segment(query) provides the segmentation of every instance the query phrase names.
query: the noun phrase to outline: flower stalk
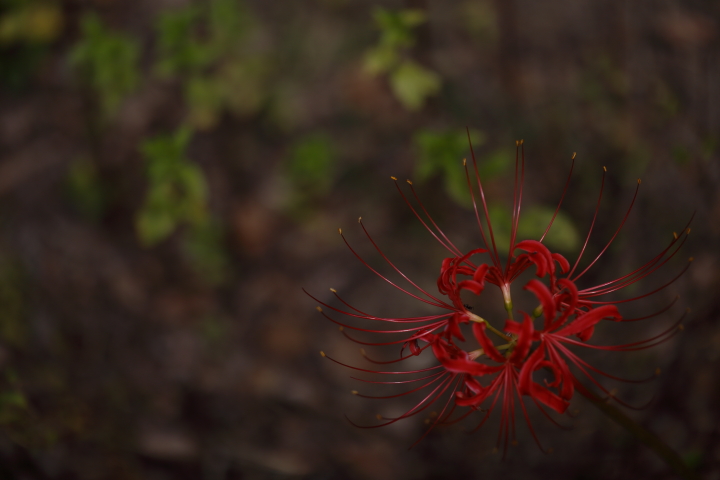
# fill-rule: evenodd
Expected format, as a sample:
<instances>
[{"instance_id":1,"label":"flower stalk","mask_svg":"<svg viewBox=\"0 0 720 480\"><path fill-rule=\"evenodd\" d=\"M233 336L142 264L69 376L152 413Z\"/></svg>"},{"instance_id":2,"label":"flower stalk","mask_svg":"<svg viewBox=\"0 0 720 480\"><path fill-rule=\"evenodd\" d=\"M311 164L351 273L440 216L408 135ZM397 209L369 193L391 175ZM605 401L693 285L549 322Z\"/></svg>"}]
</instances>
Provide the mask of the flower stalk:
<instances>
[{"instance_id":1,"label":"flower stalk","mask_svg":"<svg viewBox=\"0 0 720 480\"><path fill-rule=\"evenodd\" d=\"M638 440L655 452L675 473L684 479L689 480L699 480L700 476L696 472L689 468L678 453L670 447L658 436L646 429L636 422L615 406L588 389L578 382L575 386L578 391L589 400L592 405L593 405L615 422L624 428Z\"/></svg>"}]
</instances>

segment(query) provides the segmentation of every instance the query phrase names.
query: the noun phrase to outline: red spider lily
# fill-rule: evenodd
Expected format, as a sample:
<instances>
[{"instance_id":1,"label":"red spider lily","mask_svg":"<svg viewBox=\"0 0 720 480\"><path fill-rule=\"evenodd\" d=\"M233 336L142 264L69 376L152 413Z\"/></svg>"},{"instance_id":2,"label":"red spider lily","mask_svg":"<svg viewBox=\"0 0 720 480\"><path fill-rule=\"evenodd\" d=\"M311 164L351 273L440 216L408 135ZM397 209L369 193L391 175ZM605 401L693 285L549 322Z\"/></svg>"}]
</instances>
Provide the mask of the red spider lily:
<instances>
[{"instance_id":1,"label":"red spider lily","mask_svg":"<svg viewBox=\"0 0 720 480\"><path fill-rule=\"evenodd\" d=\"M517 234L521 209L524 174L524 145L518 140L517 149L510 241L507 260L503 263L497 246L477 164L473 153L473 172L480 198L478 206L469 168L464 161L466 177L483 246L464 253L455 246L436 224L416 194L412 182L408 183L419 208L415 208L396 181L396 187L409 207L423 225L452 256L443 260L437 282L438 294L430 293L411 280L387 258L359 218L362 230L382 258L410 287L402 287L368 264L353 248L339 229L340 234L350 250L367 268L393 287L417 300L442 310L437 314L413 317L380 317L365 312L351 305L331 289L343 307L335 307L308 294L325 308L352 319L375 322L378 328L369 328L334 319L318 306L322 315L339 325L342 333L356 343L375 346L402 345L399 358L387 361L367 360L376 364L393 364L421 354L429 348L440 364L430 368L405 371L379 371L350 366L331 358L335 362L357 371L391 376L410 375L409 379L386 381L359 380L374 384L410 386L409 390L389 396L372 397L353 392L367 398L391 398L423 393L421 399L403 414L395 418L377 417L385 422L365 428L375 428L417 415L436 403L442 404L440 414L434 418L426 434L435 426L459 421L489 402L478 428L483 425L497 404L501 403L501 426L497 445L515 438L515 405L519 406L533 436L539 445L524 402L529 398L553 423L546 407L560 414L565 412L575 391L588 392L571 370L576 370L604 393L611 395L596 379L596 375L622 380L588 364L570 348L581 347L611 351L631 351L650 347L671 338L679 329L679 322L661 334L646 340L622 345L600 346L587 343L600 320L626 321L650 318L668 310L674 302L645 317L629 319L621 317L617 305L647 297L664 289L682 275L688 267L660 287L628 299L602 300L598 297L619 291L653 274L666 264L684 244L690 231L687 225L660 253L638 268L614 280L592 287L578 289L576 282L594 266L616 238L628 219L638 193L640 182L619 226L603 249L585 268L576 273L594 228L605 183L605 168L596 207L584 244L572 266L562 255L552 252L542 243L559 211L572 175L572 165L556 211L539 240L518 239ZM486 281L501 288L508 317L502 330L498 330L463 304L461 295L464 290L479 296L484 290ZM533 266L537 277L546 279L548 285L533 279L524 287L538 298L540 305L531 316L523 312L522 322L514 322L511 285L520 274ZM468 353L454 343L465 340L460 325L472 322L472 331L481 348ZM367 341L348 334L347 330L368 334L391 334L385 341ZM541 369L549 370L553 379L542 383L533 381L533 374ZM496 346L487 335L487 330L502 338L505 344ZM475 255L489 255L489 263L474 264ZM453 419L456 407L469 407L469 411ZM536 330L533 320L543 315L543 327Z\"/></svg>"}]
</instances>

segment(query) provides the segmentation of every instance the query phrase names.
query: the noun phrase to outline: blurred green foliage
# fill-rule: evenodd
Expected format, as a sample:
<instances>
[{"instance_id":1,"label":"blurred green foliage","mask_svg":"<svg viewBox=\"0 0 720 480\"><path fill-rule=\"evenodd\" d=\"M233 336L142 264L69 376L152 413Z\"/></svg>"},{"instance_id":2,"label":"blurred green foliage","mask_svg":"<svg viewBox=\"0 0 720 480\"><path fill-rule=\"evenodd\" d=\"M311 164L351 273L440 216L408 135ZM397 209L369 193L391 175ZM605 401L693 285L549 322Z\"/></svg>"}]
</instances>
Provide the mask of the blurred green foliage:
<instances>
[{"instance_id":1,"label":"blurred green foliage","mask_svg":"<svg viewBox=\"0 0 720 480\"><path fill-rule=\"evenodd\" d=\"M158 32L158 59L156 65L157 72L163 76L171 76L183 73L192 73L205 68L213 61L210 49L193 38L192 33L200 18L200 11L199 7L192 5L184 9L162 12L158 19L156 27Z\"/></svg>"},{"instance_id":2,"label":"blurred green foliage","mask_svg":"<svg viewBox=\"0 0 720 480\"><path fill-rule=\"evenodd\" d=\"M12 441L27 448L44 448L56 442L56 431L39 419L36 413L30 408L27 399L22 390L16 374L13 370L8 368L0 376L0 428Z\"/></svg>"},{"instance_id":3,"label":"blurred green foliage","mask_svg":"<svg viewBox=\"0 0 720 480\"><path fill-rule=\"evenodd\" d=\"M390 11L379 7L374 10L374 19L381 33L379 43L367 52L365 58L365 67L368 72L374 75L385 74L389 76L390 85L395 96L408 110L418 110L422 108L427 98L439 92L441 85L441 80L438 74L407 58L407 50L415 44L414 28L426 22L426 16L423 11L415 9L408 9L396 11Z\"/></svg>"},{"instance_id":4,"label":"blurred green foliage","mask_svg":"<svg viewBox=\"0 0 720 480\"><path fill-rule=\"evenodd\" d=\"M395 95L405 107L411 110L419 110L424 105L426 98L438 92L440 87L440 80L438 75L433 72L410 60L406 60L401 63L394 69L390 75L390 85Z\"/></svg>"},{"instance_id":5,"label":"blurred green foliage","mask_svg":"<svg viewBox=\"0 0 720 480\"><path fill-rule=\"evenodd\" d=\"M62 31L64 20L62 11L56 2L40 0L0 0L0 83L16 91L28 87L29 80L48 51L48 45L57 39Z\"/></svg>"},{"instance_id":6,"label":"blurred green foliage","mask_svg":"<svg viewBox=\"0 0 720 480\"><path fill-rule=\"evenodd\" d=\"M96 221L100 219L105 210L107 202L107 196L106 191L99 177L95 164L88 158L83 157L77 159L71 163L66 180L66 191L69 198L75 208L81 215L90 220Z\"/></svg>"},{"instance_id":7,"label":"blurred green foliage","mask_svg":"<svg viewBox=\"0 0 720 480\"><path fill-rule=\"evenodd\" d=\"M309 207L311 202L327 194L332 187L335 176L336 147L330 137L322 133L311 133L301 138L292 145L286 160L285 171L286 177L292 187L293 192L289 199L292 213L303 214Z\"/></svg>"},{"instance_id":8,"label":"blurred green foliage","mask_svg":"<svg viewBox=\"0 0 720 480\"><path fill-rule=\"evenodd\" d=\"M28 334L28 327L26 313L26 301L23 289L26 284L26 280L20 265L3 254L0 258L0 346L5 350L3 363L7 363L7 350L22 350L27 346ZM25 446L35 446L45 444L49 441L52 433L39 428L37 420L29 408L27 400L20 387L17 376L12 369L5 367L0 374L0 430L12 440L17 443Z\"/></svg>"},{"instance_id":9,"label":"blurred green foliage","mask_svg":"<svg viewBox=\"0 0 720 480\"><path fill-rule=\"evenodd\" d=\"M145 141L141 146L141 151L147 163L146 171L149 184L144 204L136 216L136 226L138 237L144 246L151 247L165 240L181 226L186 226L187 230L183 240L184 249L191 262L204 279L211 283L218 283L223 280L226 261L226 256L222 246L222 229L211 220L208 211L208 190L205 178L200 168L186 157L186 151L193 132L189 127L183 127L171 135L162 135Z\"/></svg>"},{"instance_id":10,"label":"blurred green foliage","mask_svg":"<svg viewBox=\"0 0 720 480\"><path fill-rule=\"evenodd\" d=\"M468 207L472 205L467 183L465 171L462 167L462 159L467 157L469 166L471 166L471 155L467 133L462 131L435 132L421 129L415 136L414 140L418 156L413 176L420 182L436 176L443 178L446 193L455 201L462 206ZM490 179L505 172L513 165L514 153L511 149L499 149L478 160L478 170L482 179ZM474 149L485 143L485 136L481 131L470 129L470 138Z\"/></svg>"},{"instance_id":11,"label":"blurred green foliage","mask_svg":"<svg viewBox=\"0 0 720 480\"><path fill-rule=\"evenodd\" d=\"M499 35L499 30L497 18L497 13L493 4L490 0L468 0L463 3L459 9L466 31L480 44L491 44L495 42Z\"/></svg>"},{"instance_id":12,"label":"blurred green foliage","mask_svg":"<svg viewBox=\"0 0 720 480\"><path fill-rule=\"evenodd\" d=\"M3 0L0 4L0 11L2 15L0 19L0 44L21 43L48 43L54 41L61 32L63 24L63 17L59 5L52 1L12 0Z\"/></svg>"},{"instance_id":13,"label":"blurred green foliage","mask_svg":"<svg viewBox=\"0 0 720 480\"><path fill-rule=\"evenodd\" d=\"M549 248L563 252L574 252L579 248L580 238L576 228L571 219L560 210L553 222L552 226L543 241ZM529 239L539 240L545 232L555 212L556 207L532 206L522 210L517 230L518 240ZM512 224L512 210L506 205L491 203L488 207L496 242L501 252L506 252L509 244Z\"/></svg>"},{"instance_id":14,"label":"blurred green foliage","mask_svg":"<svg viewBox=\"0 0 720 480\"><path fill-rule=\"evenodd\" d=\"M672 147L671 152L672 157L676 164L682 166L686 164L690 161L692 156L690 151L685 145L677 144Z\"/></svg>"},{"instance_id":15,"label":"blurred green foliage","mask_svg":"<svg viewBox=\"0 0 720 480\"><path fill-rule=\"evenodd\" d=\"M95 14L86 14L81 23L82 37L72 49L70 56L71 63L76 66L84 82L88 84L97 95L101 110L103 115L108 117L114 114L124 98L136 89L140 80L140 73L138 67L140 48L136 40L128 36L110 31Z\"/></svg>"},{"instance_id":16,"label":"blurred green foliage","mask_svg":"<svg viewBox=\"0 0 720 480\"><path fill-rule=\"evenodd\" d=\"M321 194L327 193L332 183L332 177L334 153L335 148L330 138L322 133L316 133L304 137L292 146L287 167L289 177L297 188Z\"/></svg>"},{"instance_id":17,"label":"blurred green foliage","mask_svg":"<svg viewBox=\"0 0 720 480\"><path fill-rule=\"evenodd\" d=\"M186 150L193 131L186 127L178 130L175 134L159 136L145 141L141 146L141 151L146 161L147 178L149 183L145 202L137 217L136 227L141 242L147 246L152 246L164 240L181 224L199 225L207 220L207 188L205 179L200 168L186 158Z\"/></svg>"},{"instance_id":18,"label":"blurred green foliage","mask_svg":"<svg viewBox=\"0 0 720 480\"><path fill-rule=\"evenodd\" d=\"M458 203L464 206L471 206L471 199L468 189L465 172L462 166L462 159L468 157L470 152L467 133L462 131L438 132L423 130L416 133L414 141L418 154L414 175L418 182L422 182L437 175L443 178L446 193ZM477 130L470 130L470 138L474 147L479 147L486 141L483 133Z\"/></svg>"},{"instance_id":19,"label":"blurred green foliage","mask_svg":"<svg viewBox=\"0 0 720 480\"><path fill-rule=\"evenodd\" d=\"M162 78L176 78L182 83L185 99L189 113L188 122L197 129L208 129L216 124L221 113L227 109L241 116L253 114L258 111L267 94L266 83L270 62L267 56L253 47L250 41L257 22L245 6L236 0L213 0L203 5L191 5L182 9L164 12L157 22L158 42L158 53L155 70Z\"/></svg>"},{"instance_id":20,"label":"blurred green foliage","mask_svg":"<svg viewBox=\"0 0 720 480\"><path fill-rule=\"evenodd\" d=\"M18 387L18 383L16 375L12 370L6 370L0 383L0 425L5 430L22 424L27 412L28 405L25 396Z\"/></svg>"}]
</instances>

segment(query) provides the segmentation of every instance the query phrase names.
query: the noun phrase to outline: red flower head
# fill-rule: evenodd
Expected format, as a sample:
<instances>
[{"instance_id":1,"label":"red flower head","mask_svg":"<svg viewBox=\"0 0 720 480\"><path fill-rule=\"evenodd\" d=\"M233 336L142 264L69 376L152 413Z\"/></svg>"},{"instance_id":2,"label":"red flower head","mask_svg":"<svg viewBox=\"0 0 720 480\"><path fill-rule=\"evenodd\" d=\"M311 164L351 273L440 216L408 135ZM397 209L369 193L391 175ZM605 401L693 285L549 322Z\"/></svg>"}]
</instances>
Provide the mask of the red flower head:
<instances>
[{"instance_id":1,"label":"red flower head","mask_svg":"<svg viewBox=\"0 0 720 480\"><path fill-rule=\"evenodd\" d=\"M382 258L410 287L400 286L371 267L350 245L340 231L341 236L352 252L364 265L396 289L439 310L438 314L399 318L375 316L351 306L331 289L343 307L336 307L311 296L323 306L348 318L378 324L391 324L392 328L371 328L348 321L338 321L317 307L325 317L337 324L348 338L363 345L380 346L401 345L399 358L383 362L372 360L361 350L365 358L374 364L393 364L421 354L429 348L439 364L429 368L399 371L381 371L350 366L328 357L335 362L357 371L391 376L392 380L382 381L358 379L369 383L411 387L400 393L379 398L392 398L425 391L417 403L403 414L367 428L382 426L416 415L438 402L443 406L425 434L436 425L456 422L476 411L485 411L478 428L484 423L497 404L501 404L501 426L497 445L515 441L515 406L519 406L533 436L537 440L525 403L529 398L546 417L555 422L546 408L563 415L576 390L585 395L593 395L578 378L584 378L607 395L612 396L597 379L598 375L621 380L587 363L574 351L577 347L615 351L631 351L650 347L671 338L681 328L679 321L659 335L642 341L620 345L596 345L588 343L601 320L620 322L651 318L668 310L673 303L646 317L630 319L622 317L618 305L644 298L665 288L685 272L687 266L670 281L646 293L622 300L603 300L603 296L623 289L651 275L668 262L685 242L690 231L687 226L659 253L639 268L601 285L579 288L576 282L598 261L614 240L627 220L638 193L639 181L631 203L618 228L602 251L580 272L576 273L595 225L605 179L605 169L596 208L585 242L572 266L562 255L552 252L542 243L561 207L572 173L572 166L556 210L543 235L538 239L517 239L522 199L524 172L524 149L522 141L517 141L517 148L511 233L507 259L503 264L496 242L481 180L474 154L472 175L464 160L466 176L482 244L480 248L462 252L449 239L430 216L409 181L411 192L418 205L414 206L396 182L400 194L420 222L451 255L442 262L437 282L438 294L430 293L409 279L385 256L360 219L361 228ZM464 304L461 297L463 290L480 296L488 283L499 286L508 318L490 323ZM514 321L511 286L520 274L533 266L537 277L523 286L537 298L540 305L530 314L521 311L522 321ZM472 324L473 336L480 348L466 352L461 324ZM373 341L348 334L347 330L368 334L387 334L389 340ZM552 378L541 383L534 380L534 373L545 369ZM474 257L487 256L488 262L475 263ZM455 414L458 407L470 407L465 413ZM542 316L542 325L535 323Z\"/></svg>"}]
</instances>

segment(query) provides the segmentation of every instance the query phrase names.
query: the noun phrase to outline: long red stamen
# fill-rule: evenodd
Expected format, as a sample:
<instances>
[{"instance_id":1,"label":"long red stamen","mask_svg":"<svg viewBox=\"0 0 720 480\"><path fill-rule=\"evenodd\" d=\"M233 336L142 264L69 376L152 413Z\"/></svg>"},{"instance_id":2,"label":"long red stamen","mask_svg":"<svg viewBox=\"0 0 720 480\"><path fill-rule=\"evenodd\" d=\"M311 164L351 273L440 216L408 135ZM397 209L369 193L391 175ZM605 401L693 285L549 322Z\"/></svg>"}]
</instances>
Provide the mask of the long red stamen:
<instances>
[{"instance_id":1,"label":"long red stamen","mask_svg":"<svg viewBox=\"0 0 720 480\"><path fill-rule=\"evenodd\" d=\"M595 224L599 210L600 205L602 197L607 169L603 166L603 171L601 184L597 202L593 218L584 243L576 260L572 268L566 277L571 278L579 263L584 253L587 246Z\"/></svg>"},{"instance_id":2,"label":"long red stamen","mask_svg":"<svg viewBox=\"0 0 720 480\"><path fill-rule=\"evenodd\" d=\"M674 277L670 281L655 289L642 295L639 295L629 299L619 300L610 302L592 301L585 301L586 303L595 304L619 304L638 300L654 294L664 289L673 283L685 273L689 267L692 261L692 256L683 269ZM606 294L607 293L619 290L633 282L610 289L601 293L597 293L588 295L583 292L582 297L593 297ZM642 278L648 275L644 275Z\"/></svg>"},{"instance_id":3,"label":"long red stamen","mask_svg":"<svg viewBox=\"0 0 720 480\"><path fill-rule=\"evenodd\" d=\"M397 289L410 296L430 305L450 309L454 308L442 301L433 302L422 298L397 285L389 279L381 274L367 263L350 245L340 230L340 234L343 240L354 255L370 270L382 279ZM426 292L422 291L424 294L428 295ZM430 298L434 298L431 295Z\"/></svg>"},{"instance_id":4,"label":"long red stamen","mask_svg":"<svg viewBox=\"0 0 720 480\"><path fill-rule=\"evenodd\" d=\"M558 214L565 197L567 191L569 186L573 171L576 157L576 153L573 153L571 160L571 166L562 194L555 211L545 231L541 237L540 237L539 241L542 242L553 224L555 219Z\"/></svg>"},{"instance_id":5,"label":"long red stamen","mask_svg":"<svg viewBox=\"0 0 720 480\"><path fill-rule=\"evenodd\" d=\"M402 271L394 265L382 251L374 240L373 240L362 221L361 217L358 222L361 226L364 232L370 241L385 261L399 274L409 283L422 293L439 304L446 306L448 308L453 308L448 304L429 293L407 277Z\"/></svg>"},{"instance_id":6,"label":"long red stamen","mask_svg":"<svg viewBox=\"0 0 720 480\"><path fill-rule=\"evenodd\" d=\"M449 404L453 399L453 395L449 395L447 400L440 413L432 423L426 430L409 448L411 449L426 437L435 426L439 424ZM456 383L450 391L455 392L459 385L458 379L452 378ZM439 396L443 395L447 389L447 388L438 395ZM448 384L449 388L452 381Z\"/></svg>"},{"instance_id":7,"label":"long red stamen","mask_svg":"<svg viewBox=\"0 0 720 480\"><path fill-rule=\"evenodd\" d=\"M412 191L421 208L435 228L437 229L442 239L438 235L434 230L429 227L422 217L412 205L398 184L396 177L391 177L395 182L396 187L403 199L415 216L428 231L442 246L448 250L451 254L461 256L462 254L458 248L451 242L440 228L436 224L425 208L415 192L411 182L408 181Z\"/></svg>"},{"instance_id":8,"label":"long red stamen","mask_svg":"<svg viewBox=\"0 0 720 480\"><path fill-rule=\"evenodd\" d=\"M522 200L525 168L524 145L524 141L521 140L516 143L516 162L514 179L513 200L513 206L511 232L508 254L508 260L505 271L505 278L509 276L511 262L510 260L513 254L519 222ZM518 157L517 150L521 149L521 161L520 168L518 168ZM521 172L518 180L518 170Z\"/></svg>"},{"instance_id":9,"label":"long red stamen","mask_svg":"<svg viewBox=\"0 0 720 480\"><path fill-rule=\"evenodd\" d=\"M576 281L586 273L598 260L602 256L612 243L619 233L626 222L630 213L631 212L638 194L641 181L638 178L637 186L634 195L630 204L619 226L611 238L606 245L591 263L580 273L571 280ZM571 274L567 276L570 278Z\"/></svg>"},{"instance_id":10,"label":"long red stamen","mask_svg":"<svg viewBox=\"0 0 720 480\"><path fill-rule=\"evenodd\" d=\"M339 309L328 304L320 300L303 289L304 292L311 298L323 306L338 313L351 317L369 320L383 321L397 323L414 323L425 322L438 319L451 317L455 313L447 313L443 314L418 317L413 317L391 318L373 316L365 313L353 308L355 310L359 312L359 314L357 314Z\"/></svg>"},{"instance_id":11,"label":"long red stamen","mask_svg":"<svg viewBox=\"0 0 720 480\"><path fill-rule=\"evenodd\" d=\"M351 376L350 378L367 383L389 385L406 384L424 380L448 374L445 370L437 372L428 376L414 379L395 381L379 381L363 379L358 377ZM415 372L404 372L410 374Z\"/></svg>"},{"instance_id":12,"label":"long red stamen","mask_svg":"<svg viewBox=\"0 0 720 480\"><path fill-rule=\"evenodd\" d=\"M489 234L492 246L491 250L486 242L487 249L492 251L494 256L494 262L496 267L501 271L501 265L493 231L490 217L478 167L468 127L466 130L470 148L474 171L481 198L486 221L487 222ZM478 222L482 233L482 225L478 216Z\"/></svg>"}]
</instances>

